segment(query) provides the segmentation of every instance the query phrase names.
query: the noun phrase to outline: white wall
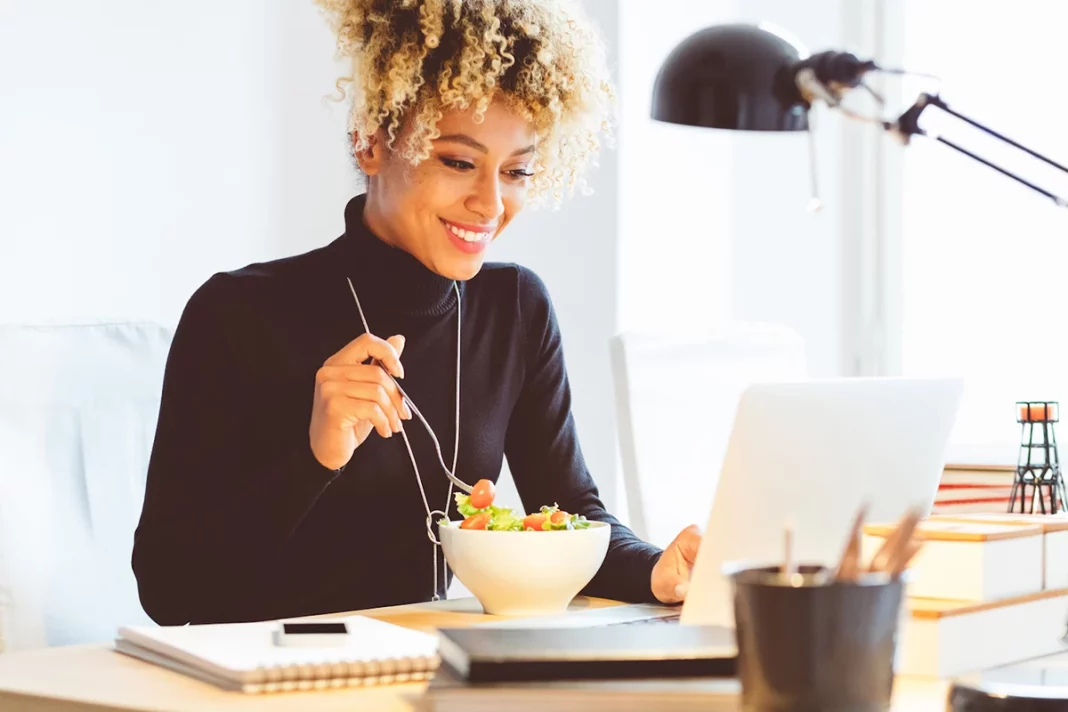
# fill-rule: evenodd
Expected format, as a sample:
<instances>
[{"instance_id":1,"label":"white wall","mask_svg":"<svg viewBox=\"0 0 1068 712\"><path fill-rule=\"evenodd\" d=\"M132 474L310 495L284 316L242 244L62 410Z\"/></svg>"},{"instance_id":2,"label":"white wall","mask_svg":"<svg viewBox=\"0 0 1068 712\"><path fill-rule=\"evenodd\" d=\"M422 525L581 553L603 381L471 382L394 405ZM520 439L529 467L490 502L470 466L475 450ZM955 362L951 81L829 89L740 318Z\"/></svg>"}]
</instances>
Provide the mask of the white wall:
<instances>
[{"instance_id":1,"label":"white wall","mask_svg":"<svg viewBox=\"0 0 1068 712\"><path fill-rule=\"evenodd\" d=\"M841 306L846 268L840 260L842 215L848 208L839 197L840 133L837 117L822 114L816 130L820 191L825 208L817 215L806 211L811 192L806 134L737 133L663 124L649 118L653 81L662 62L681 39L709 25L726 22L769 22L782 27L813 51L843 47L842 0L814 0L803 4L782 0L621 0L621 47L643 49L621 52L622 126L620 152L620 328L627 329L662 327L686 329L712 325L727 319L783 323L805 337L812 374L833 375L843 372L844 327Z\"/></svg>"},{"instance_id":2,"label":"white wall","mask_svg":"<svg viewBox=\"0 0 1068 712\"><path fill-rule=\"evenodd\" d=\"M819 193L823 208L815 214L806 210L811 194L808 136L803 133L739 134L734 138L731 207L731 232L733 316L742 320L781 322L797 330L805 340L808 365L813 376L835 376L847 372L848 364L843 363L845 328L840 304L850 296L842 291L851 267L841 261L842 250L855 237L842 231L842 219L851 209L843 200L841 180L842 119L837 113L817 110L814 122ZM813 53L829 49L847 49L841 19L843 4L857 0L807 0L803 3L780 0L748 0L739 3L737 21L766 21L786 29Z\"/></svg>"},{"instance_id":3,"label":"white wall","mask_svg":"<svg viewBox=\"0 0 1068 712\"><path fill-rule=\"evenodd\" d=\"M333 89L332 41L310 2L244 0L219 3L206 0L163 4L121 0L98 3L63 0L46 4L19 0L6 5L0 25L0 252L0 322L143 319L174 323L191 291L215 271L308 249L339 234L344 199L352 190L343 147L343 109L319 101Z\"/></svg>"},{"instance_id":4,"label":"white wall","mask_svg":"<svg viewBox=\"0 0 1068 712\"><path fill-rule=\"evenodd\" d=\"M726 21L732 14L731 0L622 0L620 16L620 77L619 188L620 194L619 329L697 328L727 319L731 311L730 228L731 134L653 121L650 117L652 90L659 67L673 48L688 35L708 25Z\"/></svg>"},{"instance_id":5,"label":"white wall","mask_svg":"<svg viewBox=\"0 0 1068 712\"><path fill-rule=\"evenodd\" d=\"M883 239L899 260L883 269L886 309L897 309L896 323L888 317L882 331L891 372L910 376L953 375L964 379L964 395L947 451L949 463L1015 466L1020 456L1021 427L1016 421L1015 400L1068 399L1068 374L1063 365L1068 336L1059 313L1063 278L1068 260L1068 214L1049 199L932 139L939 135L1052 193L1068 197L1068 175L934 107L924 110L920 124L931 136L914 138L907 147L898 149L899 164L884 171L886 213L898 216L898 225L886 224ZM952 109L1062 164L1068 156L1068 136L1062 128L1068 97L1056 88L1063 68L1061 37L1068 18L1068 4L1036 0L1014 1L1009 12L996 5L969 5L961 0L932 2L909 0L890 4L892 21L883 26L885 42L898 51L897 65L937 75L939 82L909 76L900 85L901 105L909 106L921 92L937 90ZM969 29L949 43L943 40L967 10ZM1020 289L1024 285L1057 284L1054 298L1042 299L1036 291ZM998 52L992 52L984 38L999 36Z\"/></svg>"}]
</instances>

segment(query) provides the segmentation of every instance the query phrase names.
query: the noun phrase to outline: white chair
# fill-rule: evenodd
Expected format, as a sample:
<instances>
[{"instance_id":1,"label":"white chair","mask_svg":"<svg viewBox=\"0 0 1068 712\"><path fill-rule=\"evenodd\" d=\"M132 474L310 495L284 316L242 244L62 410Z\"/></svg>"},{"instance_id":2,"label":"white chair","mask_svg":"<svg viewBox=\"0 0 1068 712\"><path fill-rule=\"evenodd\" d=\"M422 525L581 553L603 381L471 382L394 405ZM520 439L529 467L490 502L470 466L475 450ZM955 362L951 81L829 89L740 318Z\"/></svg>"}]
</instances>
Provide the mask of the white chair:
<instances>
[{"instance_id":1,"label":"white chair","mask_svg":"<svg viewBox=\"0 0 1068 712\"><path fill-rule=\"evenodd\" d=\"M642 539L662 547L667 545L681 529L693 522L703 527L709 513L739 397L746 386L753 382L804 379L807 374L803 341L797 333L782 326L757 324L732 324L714 332L687 334L643 332L623 332L610 340L622 466L629 525Z\"/></svg>"},{"instance_id":2,"label":"white chair","mask_svg":"<svg viewBox=\"0 0 1068 712\"><path fill-rule=\"evenodd\" d=\"M151 324L106 324L69 326L0 326L0 589L6 588L11 599L6 636L8 650L111 640L118 625L150 622L140 605L130 562L133 535L141 510L147 466L158 413L163 373L172 335L169 329Z\"/></svg>"}]
</instances>

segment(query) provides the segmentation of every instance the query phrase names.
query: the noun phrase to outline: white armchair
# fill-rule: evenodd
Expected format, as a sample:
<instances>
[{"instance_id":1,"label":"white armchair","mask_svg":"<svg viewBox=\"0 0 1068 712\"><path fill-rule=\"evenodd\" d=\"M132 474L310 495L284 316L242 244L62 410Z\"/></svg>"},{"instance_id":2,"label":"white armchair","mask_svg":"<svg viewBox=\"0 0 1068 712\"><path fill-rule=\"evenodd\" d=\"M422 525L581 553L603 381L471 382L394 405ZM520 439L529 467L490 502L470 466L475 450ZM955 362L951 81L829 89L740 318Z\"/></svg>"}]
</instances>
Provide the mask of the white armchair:
<instances>
[{"instance_id":1,"label":"white armchair","mask_svg":"<svg viewBox=\"0 0 1068 712\"><path fill-rule=\"evenodd\" d=\"M682 528L693 522L703 527L710 510L739 398L745 387L753 382L801 380L807 375L803 341L797 333L783 326L756 324L731 324L719 330L684 335L649 332L624 332L610 340L622 466L630 527L642 538L663 548Z\"/></svg>"},{"instance_id":2,"label":"white armchair","mask_svg":"<svg viewBox=\"0 0 1068 712\"><path fill-rule=\"evenodd\" d=\"M173 332L159 325L130 323L68 326L0 326L0 589L7 589L11 600L5 634L8 650L109 640L119 625L150 622L140 605L130 562L133 535L141 510L147 466L157 418L164 367Z\"/></svg>"}]
</instances>

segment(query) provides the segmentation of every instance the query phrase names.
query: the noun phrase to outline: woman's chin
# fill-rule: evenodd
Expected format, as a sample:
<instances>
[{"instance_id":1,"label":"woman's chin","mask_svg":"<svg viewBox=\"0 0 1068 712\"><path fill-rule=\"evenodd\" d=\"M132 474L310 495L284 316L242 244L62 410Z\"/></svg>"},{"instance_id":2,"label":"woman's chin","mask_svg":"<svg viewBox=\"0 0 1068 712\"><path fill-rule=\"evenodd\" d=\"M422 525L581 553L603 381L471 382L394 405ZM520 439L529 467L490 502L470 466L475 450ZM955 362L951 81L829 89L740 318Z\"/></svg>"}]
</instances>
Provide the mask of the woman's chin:
<instances>
[{"instance_id":1,"label":"woman's chin","mask_svg":"<svg viewBox=\"0 0 1068 712\"><path fill-rule=\"evenodd\" d=\"M484 262L483 255L480 254L476 256L467 256L442 260L435 271L440 275L449 279L460 281L466 281L471 279L476 276L481 269Z\"/></svg>"},{"instance_id":2,"label":"woman's chin","mask_svg":"<svg viewBox=\"0 0 1068 712\"><path fill-rule=\"evenodd\" d=\"M482 260L478 260L478 263L466 265L462 268L453 269L448 276L448 278L458 281L466 281L471 279L476 276L481 269L482 265Z\"/></svg>"}]
</instances>

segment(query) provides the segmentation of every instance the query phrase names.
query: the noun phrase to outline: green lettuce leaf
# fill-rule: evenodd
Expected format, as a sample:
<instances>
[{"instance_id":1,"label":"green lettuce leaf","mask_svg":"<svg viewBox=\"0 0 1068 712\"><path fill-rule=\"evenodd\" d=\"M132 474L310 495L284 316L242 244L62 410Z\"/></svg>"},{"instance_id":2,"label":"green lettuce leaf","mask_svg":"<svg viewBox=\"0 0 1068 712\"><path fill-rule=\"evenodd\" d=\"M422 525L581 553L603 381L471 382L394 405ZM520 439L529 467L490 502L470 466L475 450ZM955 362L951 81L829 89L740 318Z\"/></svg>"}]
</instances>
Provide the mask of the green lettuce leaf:
<instances>
[{"instance_id":1,"label":"green lettuce leaf","mask_svg":"<svg viewBox=\"0 0 1068 712\"><path fill-rule=\"evenodd\" d=\"M499 508L500 511L494 512L487 528L496 531L521 531L521 518L516 516L510 509Z\"/></svg>"},{"instance_id":2,"label":"green lettuce leaf","mask_svg":"<svg viewBox=\"0 0 1068 712\"><path fill-rule=\"evenodd\" d=\"M562 522L549 524L549 529L554 530L566 530L585 529L589 528L590 522L582 515L569 514Z\"/></svg>"},{"instance_id":3,"label":"green lettuce leaf","mask_svg":"<svg viewBox=\"0 0 1068 712\"><path fill-rule=\"evenodd\" d=\"M470 503L470 499L469 495L459 492L454 495L454 497L459 513L466 517L485 511L484 509L475 509Z\"/></svg>"},{"instance_id":4,"label":"green lettuce leaf","mask_svg":"<svg viewBox=\"0 0 1068 712\"><path fill-rule=\"evenodd\" d=\"M586 519L583 515L571 515L569 522L570 528L579 529L588 529L590 526L590 521Z\"/></svg>"}]
</instances>

